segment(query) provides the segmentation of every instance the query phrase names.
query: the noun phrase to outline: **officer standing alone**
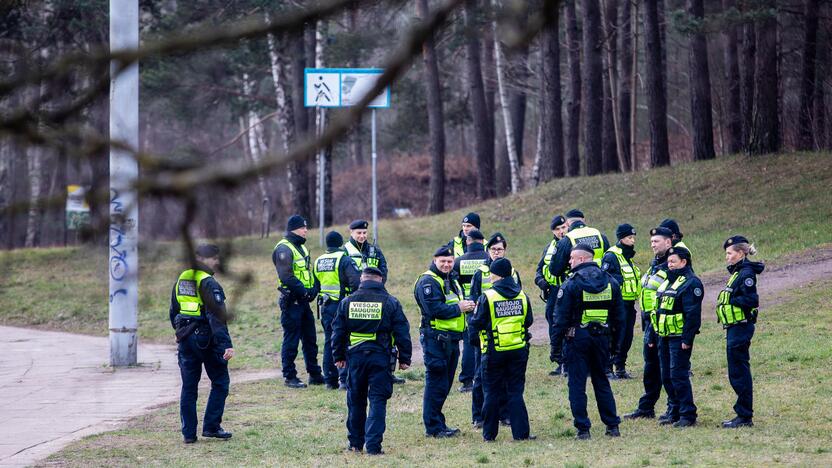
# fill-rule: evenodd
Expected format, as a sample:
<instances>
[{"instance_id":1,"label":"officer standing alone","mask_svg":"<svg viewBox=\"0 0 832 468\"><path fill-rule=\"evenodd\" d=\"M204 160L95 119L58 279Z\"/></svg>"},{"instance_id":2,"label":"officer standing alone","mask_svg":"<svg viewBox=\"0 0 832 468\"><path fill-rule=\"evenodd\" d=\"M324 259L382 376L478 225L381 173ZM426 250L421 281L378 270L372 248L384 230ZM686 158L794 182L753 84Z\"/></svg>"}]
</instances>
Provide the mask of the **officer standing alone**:
<instances>
[{"instance_id":1,"label":"officer standing alone","mask_svg":"<svg viewBox=\"0 0 832 468\"><path fill-rule=\"evenodd\" d=\"M467 252L461 256L455 258L453 270L463 290L463 296L472 300L477 300L471 297L471 286L473 277L481 265L485 263L488 257L484 247L484 235L477 229L471 229L466 237ZM462 385L459 389L460 392L472 392L476 368L474 346L469 337L469 333L464 333L462 343L461 367L459 376L459 380Z\"/></svg>"},{"instance_id":2,"label":"officer standing alone","mask_svg":"<svg viewBox=\"0 0 832 468\"><path fill-rule=\"evenodd\" d=\"M281 312L280 320L283 331L283 340L281 351L282 370L285 386L292 388L304 388L308 386L297 378L297 373L294 361L297 356L299 342L302 342L303 355L310 384L323 386L324 380L320 368L317 363L317 342L315 319L309 303L316 300L319 290L319 283L312 273L309 251L305 246L308 229L306 220L297 214L288 218L286 233L283 239L276 244L272 257L278 276L278 290L280 294L278 302Z\"/></svg>"},{"instance_id":3,"label":"officer standing alone","mask_svg":"<svg viewBox=\"0 0 832 468\"><path fill-rule=\"evenodd\" d=\"M606 436L620 437L619 426L620 420L616 412L615 400L605 372L609 358L610 329L620 329L624 311L620 288L617 283L594 262L594 248L590 245L579 243L571 249L570 257L571 275L559 290L555 316L555 334L565 338L565 351L569 372L568 377L569 399L577 434L576 439L583 440L591 438L590 430L591 424L587 414L586 380L588 376L592 383L601 419L606 426Z\"/></svg>"},{"instance_id":4,"label":"officer standing alone","mask_svg":"<svg viewBox=\"0 0 832 468\"><path fill-rule=\"evenodd\" d=\"M361 451L365 447L369 455L382 455L382 441L386 426L386 404L393 391L391 356L393 345L398 351L399 369L406 370L410 366L412 349L408 323L399 301L385 290L381 270L369 266L362 271L360 288L341 302L333 326L333 358L340 369L349 366L349 383L347 392L348 414L347 426L350 451ZM369 415L366 409L369 398Z\"/></svg>"},{"instance_id":5,"label":"officer standing alone","mask_svg":"<svg viewBox=\"0 0 832 468\"><path fill-rule=\"evenodd\" d=\"M220 265L219 248L214 245L200 245L196 251L196 265L181 273L173 289L169 314L171 323L176 331L176 340L178 344L178 360L182 381L180 400L181 431L186 445L196 442L197 418L196 407L199 383L203 366L211 382L211 388L203 420L203 437L229 439L233 434L220 427L230 384L227 362L234 357L234 350L227 327L228 315L225 304L225 293L213 276L215 270Z\"/></svg>"},{"instance_id":6,"label":"officer standing alone","mask_svg":"<svg viewBox=\"0 0 832 468\"><path fill-rule=\"evenodd\" d=\"M473 301L462 299L462 289L458 282L451 277L454 260L453 252L446 246L442 246L433 255L433 261L427 271L420 275L414 287L414 295L421 312L420 337L426 370L423 404L423 420L427 436L441 438L457 436L461 430L448 427L442 409L453 382L459 357L459 343L466 328L465 314L471 312L475 305Z\"/></svg>"},{"instance_id":7,"label":"officer standing alone","mask_svg":"<svg viewBox=\"0 0 832 468\"><path fill-rule=\"evenodd\" d=\"M541 297L545 302L545 317L548 325L550 346L550 361L557 363L557 367L548 374L555 376L564 374L562 348L562 341L556 339L553 333L554 311L558 290L563 278L552 275L549 267L556 251L556 245L564 236L568 229L566 218L557 214L551 221L550 228L554 237L544 250L536 269L535 283L541 291Z\"/></svg>"},{"instance_id":8,"label":"officer standing alone","mask_svg":"<svg viewBox=\"0 0 832 468\"><path fill-rule=\"evenodd\" d=\"M626 223L618 226L616 231L617 243L607 251L602 259L602 269L612 276L619 284L621 288L626 315L623 325L622 341L618 343L613 343L610 372L613 364L615 368L614 377L620 379L631 379L630 375L626 370L627 356L632 344L637 313L635 303L640 293L640 270L633 262L635 253L636 230L632 225ZM615 330L612 335L616 335Z\"/></svg>"}]
</instances>

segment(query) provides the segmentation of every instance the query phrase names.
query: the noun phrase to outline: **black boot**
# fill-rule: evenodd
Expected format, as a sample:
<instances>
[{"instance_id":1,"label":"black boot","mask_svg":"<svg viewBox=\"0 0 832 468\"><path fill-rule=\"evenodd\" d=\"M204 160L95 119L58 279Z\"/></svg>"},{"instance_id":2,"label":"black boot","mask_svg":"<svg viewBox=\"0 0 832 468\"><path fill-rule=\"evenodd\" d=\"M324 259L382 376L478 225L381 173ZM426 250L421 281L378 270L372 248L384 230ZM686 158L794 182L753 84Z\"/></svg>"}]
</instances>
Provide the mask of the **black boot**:
<instances>
[{"instance_id":1,"label":"black boot","mask_svg":"<svg viewBox=\"0 0 832 468\"><path fill-rule=\"evenodd\" d=\"M726 428L730 429L744 427L753 427L753 422L751 418L745 418L738 416L730 420L723 421L721 425L722 428Z\"/></svg>"},{"instance_id":2,"label":"black boot","mask_svg":"<svg viewBox=\"0 0 832 468\"><path fill-rule=\"evenodd\" d=\"M290 379L285 379L284 383L286 387L298 389L306 388L308 386L307 385L295 377Z\"/></svg>"}]
</instances>

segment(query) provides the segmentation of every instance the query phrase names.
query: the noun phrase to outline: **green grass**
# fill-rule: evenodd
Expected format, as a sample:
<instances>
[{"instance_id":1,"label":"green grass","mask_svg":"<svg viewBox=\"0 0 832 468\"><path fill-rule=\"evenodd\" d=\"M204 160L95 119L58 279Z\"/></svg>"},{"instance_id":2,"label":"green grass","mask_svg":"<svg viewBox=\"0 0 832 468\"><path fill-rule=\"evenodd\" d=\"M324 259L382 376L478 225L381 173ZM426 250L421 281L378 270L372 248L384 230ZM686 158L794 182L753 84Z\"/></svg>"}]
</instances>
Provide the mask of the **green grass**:
<instances>
[{"instance_id":1,"label":"green grass","mask_svg":"<svg viewBox=\"0 0 832 468\"><path fill-rule=\"evenodd\" d=\"M178 430L178 408L176 403L131 421L125 429L83 439L48 459L46 464L73 465L249 466L254 465L326 466L352 464L375 466L435 465L440 459L443 466L495 465L582 466L612 465L629 466L706 465L754 466L780 464L830 466L829 435L832 430L832 412L828 365L832 360L830 312L832 280L810 283L792 293L792 298L762 312L752 346L752 368L755 378L755 428L730 431L716 428L721 420L732 416L734 396L727 381L723 329L712 321L706 321L693 352L693 389L700 416L698 427L682 430L658 426L655 421L622 422L620 440L604 438L591 390L589 394L589 415L594 424L592 442L575 442L565 380L545 376L550 367L544 347L533 346L527 378L526 397L533 432L540 438L533 442L511 442L510 433L501 427L497 443L484 445L478 432L470 429L470 396L452 391L445 409L449 424L463 427L463 436L453 440L425 439L421 419L422 382L414 381L397 387L389 404L384 446L387 455L379 460L344 452L346 441L344 393L315 388L292 392L274 380L234 386L227 405L224 426L236 434L230 442L201 441L194 446L183 446ZM642 389L640 379L612 382L619 413L632 410ZM639 332L631 359L631 368L640 376Z\"/></svg>"}]
</instances>

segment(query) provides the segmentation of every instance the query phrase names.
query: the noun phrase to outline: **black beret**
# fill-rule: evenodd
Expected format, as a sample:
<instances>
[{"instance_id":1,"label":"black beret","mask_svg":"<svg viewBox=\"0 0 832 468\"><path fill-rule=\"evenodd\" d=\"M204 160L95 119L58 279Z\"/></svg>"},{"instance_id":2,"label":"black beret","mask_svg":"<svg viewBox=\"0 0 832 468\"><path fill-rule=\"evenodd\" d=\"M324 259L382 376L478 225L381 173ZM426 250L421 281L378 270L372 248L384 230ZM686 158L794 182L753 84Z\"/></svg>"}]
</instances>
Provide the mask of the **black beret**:
<instances>
[{"instance_id":1,"label":"black beret","mask_svg":"<svg viewBox=\"0 0 832 468\"><path fill-rule=\"evenodd\" d=\"M218 257L220 252L219 247L213 244L202 244L197 247L195 252L197 256L204 258L211 258Z\"/></svg>"},{"instance_id":2,"label":"black beret","mask_svg":"<svg viewBox=\"0 0 832 468\"><path fill-rule=\"evenodd\" d=\"M569 218L585 218L584 214L581 210L577 209L571 209L566 213L566 217Z\"/></svg>"},{"instance_id":3,"label":"black beret","mask_svg":"<svg viewBox=\"0 0 832 468\"><path fill-rule=\"evenodd\" d=\"M367 275L373 275L381 277L383 277L383 274L379 268L373 267L366 267L362 270L362 274Z\"/></svg>"},{"instance_id":4,"label":"black beret","mask_svg":"<svg viewBox=\"0 0 832 468\"><path fill-rule=\"evenodd\" d=\"M669 218L662 221L659 226L667 228L671 230L673 234L680 238L682 237L682 233L678 224L674 219Z\"/></svg>"},{"instance_id":5,"label":"black beret","mask_svg":"<svg viewBox=\"0 0 832 468\"><path fill-rule=\"evenodd\" d=\"M672 238L673 234L671 230L666 227L658 227L651 230L650 233L651 236L660 236L668 238Z\"/></svg>"},{"instance_id":6,"label":"black beret","mask_svg":"<svg viewBox=\"0 0 832 468\"><path fill-rule=\"evenodd\" d=\"M748 239L745 237L741 235L736 235L729 238L725 241L723 245L723 249L727 249L729 246L742 243L750 243Z\"/></svg>"},{"instance_id":7,"label":"black beret","mask_svg":"<svg viewBox=\"0 0 832 468\"><path fill-rule=\"evenodd\" d=\"M287 233L303 227L307 226L307 222L302 216L295 214L290 217L287 222Z\"/></svg>"},{"instance_id":8,"label":"black beret","mask_svg":"<svg viewBox=\"0 0 832 468\"><path fill-rule=\"evenodd\" d=\"M625 237L637 234L635 229L631 224L625 223L618 226L616 230L616 235L619 240Z\"/></svg>"},{"instance_id":9,"label":"black beret","mask_svg":"<svg viewBox=\"0 0 832 468\"><path fill-rule=\"evenodd\" d=\"M572 246L572 251L578 250L586 252L590 254L594 255L594 251L592 247L589 244L585 243L578 243L578 244L573 247Z\"/></svg>"},{"instance_id":10,"label":"black beret","mask_svg":"<svg viewBox=\"0 0 832 468\"><path fill-rule=\"evenodd\" d=\"M499 243L504 243L507 247L507 242L505 238L501 233L497 232L492 235L488 241L486 246L489 248L493 245Z\"/></svg>"},{"instance_id":11,"label":"black beret","mask_svg":"<svg viewBox=\"0 0 832 468\"><path fill-rule=\"evenodd\" d=\"M467 237L476 240L484 240L485 238L481 231L477 229L473 229L468 233Z\"/></svg>"},{"instance_id":12,"label":"black beret","mask_svg":"<svg viewBox=\"0 0 832 468\"><path fill-rule=\"evenodd\" d=\"M561 215L556 215L558 216L553 217L551 222L550 225L550 229L554 229L557 227L566 223L566 219L565 217Z\"/></svg>"},{"instance_id":13,"label":"black beret","mask_svg":"<svg viewBox=\"0 0 832 468\"><path fill-rule=\"evenodd\" d=\"M341 247L344 242L342 235L336 231L331 231L326 234L326 246L332 248Z\"/></svg>"},{"instance_id":14,"label":"black beret","mask_svg":"<svg viewBox=\"0 0 832 468\"><path fill-rule=\"evenodd\" d=\"M444 245L440 247L434 252L433 257L440 257L453 256L453 252L451 250L447 245Z\"/></svg>"},{"instance_id":15,"label":"black beret","mask_svg":"<svg viewBox=\"0 0 832 468\"><path fill-rule=\"evenodd\" d=\"M682 259L686 259L689 263L691 259L691 254L689 250L683 247L673 247L668 250L668 256L673 255L677 255Z\"/></svg>"},{"instance_id":16,"label":"black beret","mask_svg":"<svg viewBox=\"0 0 832 468\"><path fill-rule=\"evenodd\" d=\"M512 267L511 263L508 259L504 258L500 258L491 263L489 271L494 274L504 278L511 276L512 272Z\"/></svg>"},{"instance_id":17,"label":"black beret","mask_svg":"<svg viewBox=\"0 0 832 468\"><path fill-rule=\"evenodd\" d=\"M467 223L474 225L478 230L481 226L480 216L477 213L471 212L472 213L468 213L462 220L462 224Z\"/></svg>"},{"instance_id":18,"label":"black beret","mask_svg":"<svg viewBox=\"0 0 832 468\"><path fill-rule=\"evenodd\" d=\"M367 220L355 220L349 225L349 229L367 229L369 224Z\"/></svg>"}]
</instances>

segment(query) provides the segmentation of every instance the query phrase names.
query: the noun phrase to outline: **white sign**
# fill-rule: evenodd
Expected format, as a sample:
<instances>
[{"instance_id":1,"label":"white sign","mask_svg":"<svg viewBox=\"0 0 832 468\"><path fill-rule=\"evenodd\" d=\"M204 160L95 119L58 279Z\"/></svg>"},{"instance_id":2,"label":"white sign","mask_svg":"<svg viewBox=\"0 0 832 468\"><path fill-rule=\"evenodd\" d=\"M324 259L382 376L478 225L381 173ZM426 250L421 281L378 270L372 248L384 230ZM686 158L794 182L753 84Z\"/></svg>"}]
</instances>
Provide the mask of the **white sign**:
<instances>
[{"instance_id":1,"label":"white sign","mask_svg":"<svg viewBox=\"0 0 832 468\"><path fill-rule=\"evenodd\" d=\"M314 69L306 68L304 82L305 107L348 107L358 104L372 89L384 71L380 69L354 69L338 68ZM371 101L368 107L373 108L385 108L390 106L390 90L388 86Z\"/></svg>"},{"instance_id":2,"label":"white sign","mask_svg":"<svg viewBox=\"0 0 832 468\"><path fill-rule=\"evenodd\" d=\"M305 76L306 92L305 105L308 107L340 107L341 92L340 89L340 73L309 73L308 70Z\"/></svg>"}]
</instances>

